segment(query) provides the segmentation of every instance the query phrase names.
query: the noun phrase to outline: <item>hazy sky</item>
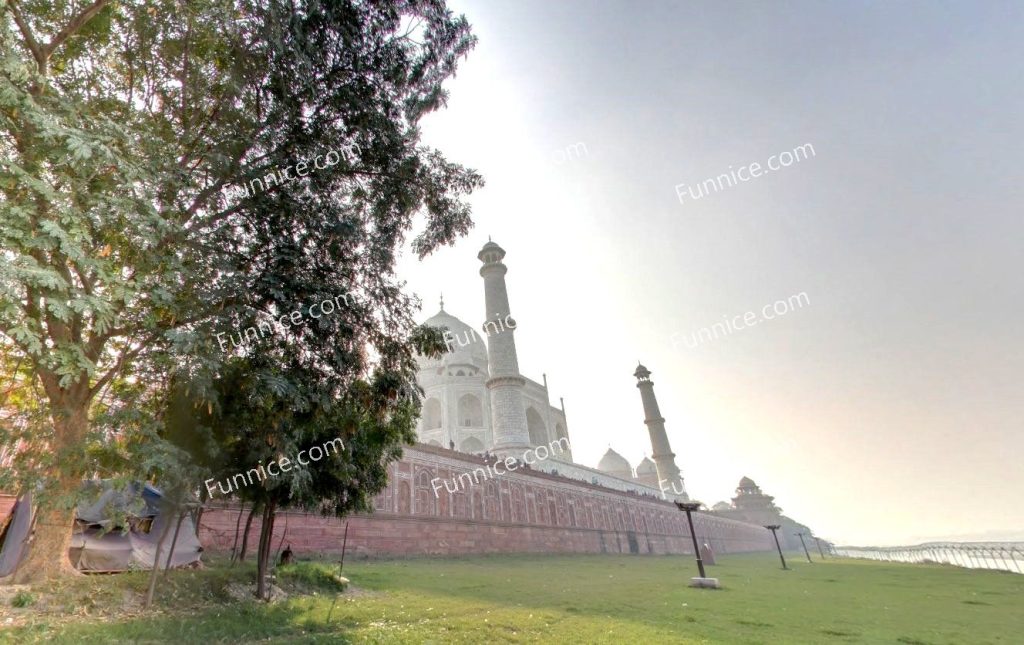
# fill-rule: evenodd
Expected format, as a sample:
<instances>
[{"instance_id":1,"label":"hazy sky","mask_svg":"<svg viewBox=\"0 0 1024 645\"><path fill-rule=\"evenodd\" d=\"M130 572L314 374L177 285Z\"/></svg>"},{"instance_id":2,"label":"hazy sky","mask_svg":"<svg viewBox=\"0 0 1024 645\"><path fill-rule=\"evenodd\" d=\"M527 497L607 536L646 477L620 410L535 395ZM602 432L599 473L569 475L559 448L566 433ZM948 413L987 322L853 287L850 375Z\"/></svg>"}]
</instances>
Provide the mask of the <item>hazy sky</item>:
<instances>
[{"instance_id":1,"label":"hazy sky","mask_svg":"<svg viewBox=\"0 0 1024 645\"><path fill-rule=\"evenodd\" d=\"M420 263L410 256L403 260L403 275L425 302L423 317L434 314L442 291L449 312L478 327L485 313L477 252L490 235L506 249L507 279L522 372L537 381L547 372L553 397L564 396L574 455L593 467L610 444L635 465L651 449L633 373L638 359L648 367L690 495L709 504L730 498L741 476L751 476L785 511L823 536L847 544L906 543L935 538L1024 538L1024 189L1024 9L1015 3L736 3L489 1L452 0L452 8L468 16L480 41L451 84L449 108L424 122L425 141L484 175L488 185L473 197L475 228L467 238ZM676 197L675 185L696 183L809 142L815 156L697 200ZM803 292L810 303L777 318L692 348L669 340Z\"/></svg>"}]
</instances>

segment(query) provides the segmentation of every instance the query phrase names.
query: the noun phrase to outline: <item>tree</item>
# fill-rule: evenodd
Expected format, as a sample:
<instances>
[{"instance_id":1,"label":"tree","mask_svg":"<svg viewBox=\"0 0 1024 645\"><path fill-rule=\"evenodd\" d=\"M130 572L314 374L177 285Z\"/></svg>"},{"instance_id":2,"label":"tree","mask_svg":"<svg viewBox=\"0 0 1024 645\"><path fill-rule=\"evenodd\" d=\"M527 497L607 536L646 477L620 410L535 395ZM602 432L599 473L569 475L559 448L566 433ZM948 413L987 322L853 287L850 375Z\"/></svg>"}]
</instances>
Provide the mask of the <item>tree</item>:
<instances>
[{"instance_id":1,"label":"tree","mask_svg":"<svg viewBox=\"0 0 1024 645\"><path fill-rule=\"evenodd\" d=\"M341 517L351 512L372 510L371 498L387 485L387 464L401 456L401 447L415 440L414 427L419 414L421 394L415 380L417 365L410 355L390 369L378 364L366 378L349 382L335 378L335 370L325 369L336 356L327 353L308 367L296 359L315 352L282 338L272 347L244 358L235 358L223 364L206 396L201 387L177 383L166 416L166 440L192 454L197 467L209 469L210 477L203 483L215 498L230 495L262 511L257 580L257 595L264 597L276 510L290 506ZM420 353L437 357L446 349L439 331L425 326L414 329L408 344ZM307 451L314 464L303 467L297 463ZM315 454L325 452L323 462Z\"/></svg>"},{"instance_id":2,"label":"tree","mask_svg":"<svg viewBox=\"0 0 1024 645\"><path fill-rule=\"evenodd\" d=\"M32 426L33 462L46 485L35 536L21 578L49 578L71 569L67 559L74 491L94 465L82 447L92 439L102 444L110 435L96 432L98 398L119 395L113 386L120 377L149 397L159 397L160 381L147 385L132 380L133 369L166 376L174 368L210 380L227 353L216 336L258 324L261 333L282 317L309 305L313 292L334 298L338 284L356 300L337 315L278 328L279 336L317 349L293 354L295 365L352 386L367 374L371 360L385 374L411 359L414 301L394 278L394 264L418 213L426 220L411 246L421 257L467 231L471 220L464 196L483 183L480 177L419 144L418 120L445 103L443 84L475 42L464 18L454 17L440 0L362 2L261 0L232 2L156 0L143 1L5 0L0 11L0 204L0 341L16 362L24 358L49 422ZM339 160L331 168L308 168L333 151ZM316 338L332 333L333 349Z\"/></svg>"}]
</instances>

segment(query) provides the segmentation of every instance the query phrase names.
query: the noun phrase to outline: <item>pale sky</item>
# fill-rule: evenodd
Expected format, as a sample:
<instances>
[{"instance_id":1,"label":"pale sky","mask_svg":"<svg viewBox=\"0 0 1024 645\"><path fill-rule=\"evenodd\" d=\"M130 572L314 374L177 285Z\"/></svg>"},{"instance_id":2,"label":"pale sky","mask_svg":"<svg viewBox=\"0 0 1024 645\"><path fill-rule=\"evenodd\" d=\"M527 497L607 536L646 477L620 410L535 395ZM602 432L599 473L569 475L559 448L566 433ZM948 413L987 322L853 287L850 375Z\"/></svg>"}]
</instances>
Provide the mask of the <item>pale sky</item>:
<instances>
[{"instance_id":1,"label":"pale sky","mask_svg":"<svg viewBox=\"0 0 1024 645\"><path fill-rule=\"evenodd\" d=\"M441 291L449 312L479 329L485 312L477 252L489 235L506 249L507 279L521 370L535 381L547 372L554 403L564 395L576 461L594 466L610 444L634 465L652 450L633 373L639 359L650 369L671 442L692 497L710 504L732 497L739 478L750 475L790 516L840 544L905 544L931 539L1024 539L1024 252L1024 172L1024 9L1017 3L893 3L585 2L451 0L452 8L467 15L481 41L450 84L450 107L424 121L425 141L483 174L488 185L473 196L475 228L467 238L423 261L404 257L401 274L425 303L422 319L435 313ZM809 142L815 156L697 200L676 198L675 184L694 184ZM810 303L777 318L692 348L669 340L803 292Z\"/></svg>"}]
</instances>

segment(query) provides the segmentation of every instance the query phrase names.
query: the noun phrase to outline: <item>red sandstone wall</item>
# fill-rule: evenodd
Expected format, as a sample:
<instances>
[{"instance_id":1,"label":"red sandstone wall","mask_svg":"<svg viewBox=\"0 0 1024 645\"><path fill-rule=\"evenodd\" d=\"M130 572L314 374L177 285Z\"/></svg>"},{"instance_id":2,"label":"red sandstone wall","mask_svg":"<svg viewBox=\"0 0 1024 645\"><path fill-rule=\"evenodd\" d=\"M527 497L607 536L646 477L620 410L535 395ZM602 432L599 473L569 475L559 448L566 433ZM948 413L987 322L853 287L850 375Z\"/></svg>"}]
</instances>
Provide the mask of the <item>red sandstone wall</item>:
<instances>
[{"instance_id":1,"label":"red sandstone wall","mask_svg":"<svg viewBox=\"0 0 1024 645\"><path fill-rule=\"evenodd\" d=\"M671 554L693 553L688 531L673 535L567 527L505 524L498 522L396 516L391 514L358 515L345 520L288 512L279 515L273 542L275 550L282 544L290 544L298 554L341 554L346 521L349 526L347 556L457 555L475 553L631 553ZM229 551L233 545L238 511L231 509L218 509L204 513L200 540L209 551ZM718 553L768 549L763 539L751 541L738 536L713 532L706 541L698 528L699 538L712 544ZM257 517L249 542L250 552L258 546L259 533Z\"/></svg>"},{"instance_id":2,"label":"red sandstone wall","mask_svg":"<svg viewBox=\"0 0 1024 645\"><path fill-rule=\"evenodd\" d=\"M692 553L692 546L684 515L671 503L655 498L628 494L537 471L523 470L496 477L450 495L442 485L436 499L430 481L436 477L450 479L484 464L478 457L440 448L418 445L392 466L388 487L375 498L376 513L342 520L289 511L279 513L273 536L275 551L282 539L301 555L340 554L346 522L349 526L347 554L362 557L499 553ZM771 550L770 534L759 526L699 513L693 517L699 542L708 542L717 553ZM210 551L231 551L239 512L237 505L214 505L203 514L200 530L201 543ZM14 502L14 496L0 494L0 517L5 517ZM250 550L256 550L259 538L258 517L250 536Z\"/></svg>"},{"instance_id":3,"label":"red sandstone wall","mask_svg":"<svg viewBox=\"0 0 1024 645\"><path fill-rule=\"evenodd\" d=\"M375 498L376 513L341 520L296 512L279 513L274 532L274 550L283 541L299 554L340 554L346 522L349 526L347 552L356 556L454 555L476 553L692 553L692 546L684 515L670 502L615 491L536 471L516 471L450 494L442 486L436 499L430 481L436 477L450 479L484 462L473 456L438 448L418 446L392 465L388 488ZM710 543L717 553L772 550L769 533L759 526L698 513L694 518L698 540ZM239 515L237 506L221 506L204 512L199 537L209 551L230 551ZM248 547L255 550L259 539L259 518L255 520Z\"/></svg>"}]
</instances>

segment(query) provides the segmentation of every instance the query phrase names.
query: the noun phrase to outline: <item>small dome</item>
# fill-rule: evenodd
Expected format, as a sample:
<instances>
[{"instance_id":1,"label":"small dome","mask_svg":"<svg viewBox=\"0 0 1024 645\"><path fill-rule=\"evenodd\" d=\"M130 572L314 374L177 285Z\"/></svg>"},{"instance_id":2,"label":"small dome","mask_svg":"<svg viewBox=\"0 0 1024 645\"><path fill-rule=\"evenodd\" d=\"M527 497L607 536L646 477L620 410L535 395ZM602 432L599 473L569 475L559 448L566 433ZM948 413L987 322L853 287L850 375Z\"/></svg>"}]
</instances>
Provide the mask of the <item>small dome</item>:
<instances>
[{"instance_id":1,"label":"small dome","mask_svg":"<svg viewBox=\"0 0 1024 645\"><path fill-rule=\"evenodd\" d=\"M609 448L598 464L598 469L610 474L632 478L632 468L627 460L615 451Z\"/></svg>"},{"instance_id":2,"label":"small dome","mask_svg":"<svg viewBox=\"0 0 1024 645\"><path fill-rule=\"evenodd\" d=\"M645 366L638 362L638 366L634 373L634 377L641 381L645 380L649 380L651 373Z\"/></svg>"},{"instance_id":3,"label":"small dome","mask_svg":"<svg viewBox=\"0 0 1024 645\"><path fill-rule=\"evenodd\" d=\"M442 310L427 320L423 324L437 328L447 328L451 334L445 336L450 342L446 343L452 350L442 358L448 364L459 363L480 364L487 365L487 349L482 332L476 332L468 325L457 318Z\"/></svg>"},{"instance_id":4,"label":"small dome","mask_svg":"<svg viewBox=\"0 0 1024 645\"><path fill-rule=\"evenodd\" d=\"M717 503L712 507L712 511L724 511L732 509L732 506L729 502L721 501Z\"/></svg>"},{"instance_id":5,"label":"small dome","mask_svg":"<svg viewBox=\"0 0 1024 645\"><path fill-rule=\"evenodd\" d=\"M654 462L645 456L643 460L636 466L636 473L639 478L642 475L657 475L657 468Z\"/></svg>"},{"instance_id":6,"label":"small dome","mask_svg":"<svg viewBox=\"0 0 1024 645\"><path fill-rule=\"evenodd\" d=\"M489 240L482 248L478 254L478 259L483 262L488 263L495 262L499 262L505 257L505 251L500 246L489 239Z\"/></svg>"},{"instance_id":7,"label":"small dome","mask_svg":"<svg viewBox=\"0 0 1024 645\"><path fill-rule=\"evenodd\" d=\"M745 476L740 480L738 488L756 488L757 486L753 480Z\"/></svg>"}]
</instances>

